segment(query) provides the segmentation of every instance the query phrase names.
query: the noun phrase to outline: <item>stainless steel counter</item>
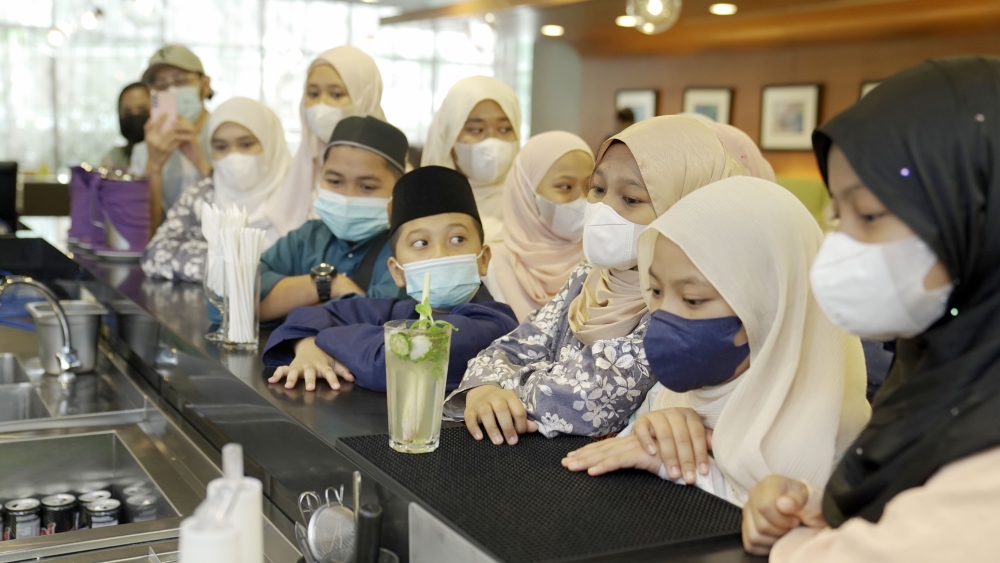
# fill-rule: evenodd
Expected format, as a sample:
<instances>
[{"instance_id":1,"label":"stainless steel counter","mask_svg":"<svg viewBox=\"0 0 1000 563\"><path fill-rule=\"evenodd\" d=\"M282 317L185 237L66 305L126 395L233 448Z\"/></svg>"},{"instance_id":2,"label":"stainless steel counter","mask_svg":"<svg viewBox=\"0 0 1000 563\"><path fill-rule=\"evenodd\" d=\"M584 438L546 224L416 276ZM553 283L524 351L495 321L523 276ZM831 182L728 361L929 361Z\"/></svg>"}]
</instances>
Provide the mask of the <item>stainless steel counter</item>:
<instances>
[{"instance_id":1,"label":"stainless steel counter","mask_svg":"<svg viewBox=\"0 0 1000 563\"><path fill-rule=\"evenodd\" d=\"M387 432L386 396L346 384L338 392L321 383L317 392L305 392L301 386L292 390L265 382L270 372L261 365L260 352L231 352L203 338L210 327L201 285L147 280L135 265L91 261L83 257L73 257L76 264L43 242L14 245L0 238L0 268L32 275L71 298L86 290L113 311L105 320L104 346L111 359L127 367L129 377L144 384L161 407L174 413L185 429L206 444L214 463L218 463L218 450L231 440L243 444L248 473L263 480L265 495L273 505L269 520L285 540L294 538L291 523L299 518L296 500L300 492L348 483L355 466L332 447L338 437ZM408 560L407 504L380 486L366 486L363 501L378 499L387 508L382 543ZM708 547L669 559L673 561L723 563L761 560L730 546L721 549ZM261 349L270 331L261 329ZM4 352L4 340L0 335L0 352Z\"/></svg>"}]
</instances>

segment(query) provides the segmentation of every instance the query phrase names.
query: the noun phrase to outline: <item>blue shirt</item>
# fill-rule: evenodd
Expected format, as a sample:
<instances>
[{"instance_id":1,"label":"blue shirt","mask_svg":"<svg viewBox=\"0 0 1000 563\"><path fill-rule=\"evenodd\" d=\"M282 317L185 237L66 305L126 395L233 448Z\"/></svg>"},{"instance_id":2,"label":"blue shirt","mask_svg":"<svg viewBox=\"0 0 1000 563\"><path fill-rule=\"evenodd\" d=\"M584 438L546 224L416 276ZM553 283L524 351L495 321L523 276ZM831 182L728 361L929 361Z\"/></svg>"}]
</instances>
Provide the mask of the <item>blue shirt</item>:
<instances>
[{"instance_id":1,"label":"blue shirt","mask_svg":"<svg viewBox=\"0 0 1000 563\"><path fill-rule=\"evenodd\" d=\"M302 307L294 309L290 312L285 323L272 333L264 350L263 361L266 366L276 367L290 364L294 357L294 344L302 338L314 336L318 347L349 368L355 377L355 384L375 391L386 392L383 324L393 320L417 320L419 316L415 310L416 302L413 298L397 299L369 299L350 296L343 299L333 300L322 306ZM452 333L446 388L451 390L457 387L465 373L467 363L495 340L515 329L518 323L511 308L494 300L485 287L481 287L469 303L456 306L447 315L435 315L435 320L445 320L459 329Z\"/></svg>"},{"instance_id":2,"label":"blue shirt","mask_svg":"<svg viewBox=\"0 0 1000 563\"><path fill-rule=\"evenodd\" d=\"M261 300L265 297L283 277L309 274L312 268L321 263L325 262L335 267L340 275L353 276L377 237L354 243L338 239L321 220L311 220L279 240L261 255ZM398 297L401 293L392 278L387 265L387 260L392 254L390 245L387 241L376 259L366 296L379 298Z\"/></svg>"}]
</instances>

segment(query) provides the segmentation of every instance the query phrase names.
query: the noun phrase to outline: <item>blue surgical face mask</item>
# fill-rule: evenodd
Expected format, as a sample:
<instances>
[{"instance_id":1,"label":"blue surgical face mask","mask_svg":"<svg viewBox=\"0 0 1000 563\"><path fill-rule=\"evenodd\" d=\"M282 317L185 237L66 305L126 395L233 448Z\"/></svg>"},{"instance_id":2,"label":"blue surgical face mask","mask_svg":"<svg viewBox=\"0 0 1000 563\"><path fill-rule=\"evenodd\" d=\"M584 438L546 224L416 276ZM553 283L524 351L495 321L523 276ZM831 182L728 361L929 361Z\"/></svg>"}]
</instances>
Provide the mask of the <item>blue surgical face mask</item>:
<instances>
[{"instance_id":1,"label":"blue surgical face mask","mask_svg":"<svg viewBox=\"0 0 1000 563\"><path fill-rule=\"evenodd\" d=\"M193 123L197 121L203 109L203 103L200 94L200 87L196 86L183 86L179 87L173 86L169 90L175 94L177 102L177 107L178 115Z\"/></svg>"},{"instance_id":2,"label":"blue surgical face mask","mask_svg":"<svg viewBox=\"0 0 1000 563\"><path fill-rule=\"evenodd\" d=\"M430 259L403 265L407 294L418 302L422 300L425 273L430 272L430 284L429 299L431 307L436 310L448 310L458 305L468 302L478 290L481 284L478 262L479 255L468 254Z\"/></svg>"},{"instance_id":3,"label":"blue surgical face mask","mask_svg":"<svg viewBox=\"0 0 1000 563\"><path fill-rule=\"evenodd\" d=\"M735 346L733 342L742 325L740 319L734 316L711 319L686 319L662 310L658 310L652 313L649 327L644 338L645 354L656 379L665 387L675 392L680 393L721 384L733 377L736 369L749 355L749 345Z\"/></svg>"},{"instance_id":4,"label":"blue surgical face mask","mask_svg":"<svg viewBox=\"0 0 1000 563\"><path fill-rule=\"evenodd\" d=\"M336 237L342 240L354 242L363 241L388 229L389 225L388 206L389 198L361 197L347 197L328 190L320 189L318 193L318 197L313 206L320 218Z\"/></svg>"}]
</instances>

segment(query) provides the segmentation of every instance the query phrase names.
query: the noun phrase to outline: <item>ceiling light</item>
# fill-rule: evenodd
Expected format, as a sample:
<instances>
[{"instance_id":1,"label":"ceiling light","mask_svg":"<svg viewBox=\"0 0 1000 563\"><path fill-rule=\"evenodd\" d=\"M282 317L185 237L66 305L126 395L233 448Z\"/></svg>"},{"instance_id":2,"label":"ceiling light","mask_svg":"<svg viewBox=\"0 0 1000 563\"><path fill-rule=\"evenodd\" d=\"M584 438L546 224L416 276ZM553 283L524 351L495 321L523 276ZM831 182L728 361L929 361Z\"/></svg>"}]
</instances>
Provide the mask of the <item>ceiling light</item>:
<instances>
[{"instance_id":1,"label":"ceiling light","mask_svg":"<svg viewBox=\"0 0 1000 563\"><path fill-rule=\"evenodd\" d=\"M492 24L495 20L495 17L493 13L492 13L487 12L484 16L484 20L488 23Z\"/></svg>"},{"instance_id":2,"label":"ceiling light","mask_svg":"<svg viewBox=\"0 0 1000 563\"><path fill-rule=\"evenodd\" d=\"M709 6L709 12L712 14L722 16L726 16L735 14L739 8L735 4L729 3L717 3Z\"/></svg>"},{"instance_id":3,"label":"ceiling light","mask_svg":"<svg viewBox=\"0 0 1000 563\"><path fill-rule=\"evenodd\" d=\"M546 36L553 37L558 37L563 35L565 31L563 27L559 25L543 25L541 28L541 34Z\"/></svg>"},{"instance_id":4,"label":"ceiling light","mask_svg":"<svg viewBox=\"0 0 1000 563\"><path fill-rule=\"evenodd\" d=\"M682 6L682 0L628 0L626 10L627 14L636 18L637 28L640 32L647 34L656 34L664 32L672 27L679 19Z\"/></svg>"},{"instance_id":5,"label":"ceiling light","mask_svg":"<svg viewBox=\"0 0 1000 563\"><path fill-rule=\"evenodd\" d=\"M379 1L377 0L362 0L362 2L367 3L376 3Z\"/></svg>"},{"instance_id":6,"label":"ceiling light","mask_svg":"<svg viewBox=\"0 0 1000 563\"><path fill-rule=\"evenodd\" d=\"M88 10L81 15L80 22L81 27L87 30L93 30L97 25L97 18L96 14L92 11Z\"/></svg>"},{"instance_id":7,"label":"ceiling light","mask_svg":"<svg viewBox=\"0 0 1000 563\"><path fill-rule=\"evenodd\" d=\"M621 15L623 16L618 16L615 20L616 25L629 28L634 27L638 24L638 20L635 16L629 15Z\"/></svg>"},{"instance_id":8,"label":"ceiling light","mask_svg":"<svg viewBox=\"0 0 1000 563\"><path fill-rule=\"evenodd\" d=\"M57 27L53 26L46 32L46 40L50 46L57 48L65 44L66 40L66 36L64 32Z\"/></svg>"}]
</instances>

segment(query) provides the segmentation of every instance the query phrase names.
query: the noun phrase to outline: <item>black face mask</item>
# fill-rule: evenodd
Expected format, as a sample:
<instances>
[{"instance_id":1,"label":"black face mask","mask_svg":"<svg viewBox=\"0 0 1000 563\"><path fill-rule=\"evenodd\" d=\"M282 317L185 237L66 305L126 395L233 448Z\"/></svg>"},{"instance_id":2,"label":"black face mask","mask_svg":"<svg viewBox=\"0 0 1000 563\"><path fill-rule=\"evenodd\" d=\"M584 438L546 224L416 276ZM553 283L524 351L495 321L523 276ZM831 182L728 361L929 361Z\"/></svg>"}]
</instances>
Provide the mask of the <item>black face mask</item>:
<instances>
[{"instance_id":1,"label":"black face mask","mask_svg":"<svg viewBox=\"0 0 1000 563\"><path fill-rule=\"evenodd\" d=\"M148 114L127 115L129 116L120 117L120 129L122 134L130 144L135 144L144 141L144 126L150 115Z\"/></svg>"}]
</instances>

